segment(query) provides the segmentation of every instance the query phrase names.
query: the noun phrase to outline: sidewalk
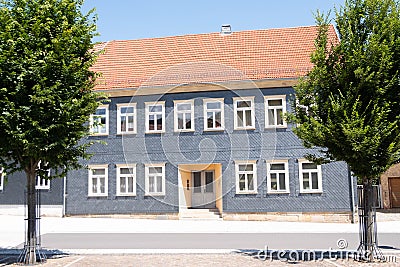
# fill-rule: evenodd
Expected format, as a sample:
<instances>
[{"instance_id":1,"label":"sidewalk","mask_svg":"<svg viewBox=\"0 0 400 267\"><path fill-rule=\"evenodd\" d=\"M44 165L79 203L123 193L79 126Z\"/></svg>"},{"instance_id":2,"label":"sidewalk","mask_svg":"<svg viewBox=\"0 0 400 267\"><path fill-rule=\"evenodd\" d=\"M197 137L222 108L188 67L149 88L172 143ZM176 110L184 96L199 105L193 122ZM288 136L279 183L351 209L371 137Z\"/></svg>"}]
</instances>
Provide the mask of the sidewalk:
<instances>
[{"instance_id":1,"label":"sidewalk","mask_svg":"<svg viewBox=\"0 0 400 267\"><path fill-rule=\"evenodd\" d=\"M358 233L358 224L328 223L279 222L261 221L209 221L187 220L155 220L120 218L92 218L70 217L63 218L49 217L44 217L40 220L41 226L41 235L53 233L130 233L237 233ZM0 215L0 248L7 249L16 248L24 242L25 221L23 216L10 216ZM380 221L378 215L378 233L400 233L400 217L397 221L393 214L390 221Z\"/></svg>"}]
</instances>

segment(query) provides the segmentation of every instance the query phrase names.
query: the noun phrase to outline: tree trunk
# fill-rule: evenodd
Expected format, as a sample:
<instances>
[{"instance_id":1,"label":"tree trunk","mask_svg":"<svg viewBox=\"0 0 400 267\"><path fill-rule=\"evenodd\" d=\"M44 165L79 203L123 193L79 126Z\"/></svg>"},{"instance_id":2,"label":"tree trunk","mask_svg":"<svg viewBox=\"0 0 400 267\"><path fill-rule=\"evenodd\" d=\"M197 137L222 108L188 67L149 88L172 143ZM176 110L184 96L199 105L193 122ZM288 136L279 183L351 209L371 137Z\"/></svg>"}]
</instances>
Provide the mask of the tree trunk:
<instances>
[{"instance_id":1,"label":"tree trunk","mask_svg":"<svg viewBox=\"0 0 400 267\"><path fill-rule=\"evenodd\" d=\"M363 223L360 226L362 230L362 243L360 244L363 248L365 260L369 261L373 261L374 251L376 247L375 232L373 213L374 198L372 180L364 177L363 182L363 196L362 200L363 200L362 206L363 212L363 218L361 218L360 223Z\"/></svg>"},{"instance_id":2,"label":"tree trunk","mask_svg":"<svg viewBox=\"0 0 400 267\"><path fill-rule=\"evenodd\" d=\"M28 222L26 242L25 246L25 250L24 263L29 265L36 264L37 261L36 256L37 237L36 224L36 191L35 187L36 183L36 177L34 169L26 172L27 176L27 204Z\"/></svg>"}]
</instances>

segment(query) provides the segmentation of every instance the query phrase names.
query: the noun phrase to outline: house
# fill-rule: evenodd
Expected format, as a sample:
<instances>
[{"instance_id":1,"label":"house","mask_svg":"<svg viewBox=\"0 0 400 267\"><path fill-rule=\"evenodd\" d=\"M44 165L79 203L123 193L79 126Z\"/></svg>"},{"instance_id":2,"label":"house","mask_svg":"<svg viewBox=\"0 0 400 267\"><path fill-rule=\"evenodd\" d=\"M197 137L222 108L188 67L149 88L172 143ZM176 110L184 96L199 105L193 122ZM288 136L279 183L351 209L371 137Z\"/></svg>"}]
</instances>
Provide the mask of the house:
<instances>
[{"instance_id":1,"label":"house","mask_svg":"<svg viewBox=\"0 0 400 267\"><path fill-rule=\"evenodd\" d=\"M385 209L400 208L400 163L397 162L383 174L381 175L380 179L381 191L381 195L383 207Z\"/></svg>"},{"instance_id":2,"label":"house","mask_svg":"<svg viewBox=\"0 0 400 267\"><path fill-rule=\"evenodd\" d=\"M89 168L69 172L66 178L62 202L65 215L125 215L141 218L162 218L175 219L201 216L210 210L227 220L353 221L355 184L344 161L320 165L306 161L305 154L318 152L306 149L292 131L296 125L285 122L283 114L292 110L291 105L295 100L293 85L312 68L310 58L317 32L316 26L232 32L226 24L219 33L201 34L134 40L112 41L98 45L96 49L103 50L92 70L102 73L94 89L109 94L110 102L100 106L90 120L92 135L86 141L102 141L89 148L94 157L84 162ZM339 41L334 29L330 25L329 38L334 42Z\"/></svg>"}]
</instances>

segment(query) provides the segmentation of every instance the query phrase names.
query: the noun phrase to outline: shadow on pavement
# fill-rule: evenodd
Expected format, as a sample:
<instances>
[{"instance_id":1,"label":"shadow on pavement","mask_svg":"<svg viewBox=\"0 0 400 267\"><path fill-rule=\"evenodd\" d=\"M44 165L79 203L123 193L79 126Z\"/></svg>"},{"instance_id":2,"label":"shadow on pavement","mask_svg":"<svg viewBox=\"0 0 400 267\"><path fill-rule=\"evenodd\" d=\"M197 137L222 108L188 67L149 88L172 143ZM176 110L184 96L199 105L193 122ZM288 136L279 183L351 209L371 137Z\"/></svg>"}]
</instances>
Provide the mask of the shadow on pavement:
<instances>
[{"instance_id":1,"label":"shadow on pavement","mask_svg":"<svg viewBox=\"0 0 400 267\"><path fill-rule=\"evenodd\" d=\"M23 249L5 248L1 248L0 246L0 266L4 266L11 265L18 263L18 260L20 256L23 251ZM44 254L46 259L53 259L57 258L66 257L70 255L68 254L58 250L51 250L43 249L39 252L41 252L43 256ZM37 255L38 260L39 259L39 255Z\"/></svg>"}]
</instances>

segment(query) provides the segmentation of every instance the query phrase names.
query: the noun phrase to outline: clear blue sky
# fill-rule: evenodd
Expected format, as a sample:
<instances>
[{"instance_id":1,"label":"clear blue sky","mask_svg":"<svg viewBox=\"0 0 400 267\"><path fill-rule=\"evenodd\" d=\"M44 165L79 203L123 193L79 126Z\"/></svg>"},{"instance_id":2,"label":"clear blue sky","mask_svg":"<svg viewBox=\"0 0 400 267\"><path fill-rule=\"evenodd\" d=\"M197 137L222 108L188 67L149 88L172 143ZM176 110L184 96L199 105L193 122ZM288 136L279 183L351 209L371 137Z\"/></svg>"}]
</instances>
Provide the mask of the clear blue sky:
<instances>
[{"instance_id":1,"label":"clear blue sky","mask_svg":"<svg viewBox=\"0 0 400 267\"><path fill-rule=\"evenodd\" d=\"M233 31L287 27L315 25L313 14L317 9L325 12L336 7L342 6L346 0L85 0L84 13L94 7L98 16L98 32L102 35L93 41L101 41L135 39L191 34L218 32L222 24L231 24Z\"/></svg>"}]
</instances>

